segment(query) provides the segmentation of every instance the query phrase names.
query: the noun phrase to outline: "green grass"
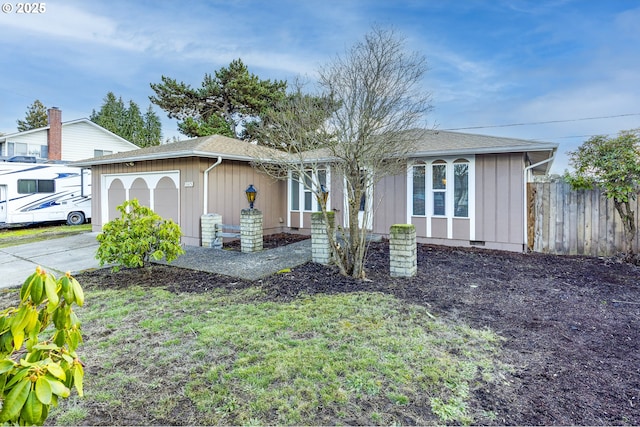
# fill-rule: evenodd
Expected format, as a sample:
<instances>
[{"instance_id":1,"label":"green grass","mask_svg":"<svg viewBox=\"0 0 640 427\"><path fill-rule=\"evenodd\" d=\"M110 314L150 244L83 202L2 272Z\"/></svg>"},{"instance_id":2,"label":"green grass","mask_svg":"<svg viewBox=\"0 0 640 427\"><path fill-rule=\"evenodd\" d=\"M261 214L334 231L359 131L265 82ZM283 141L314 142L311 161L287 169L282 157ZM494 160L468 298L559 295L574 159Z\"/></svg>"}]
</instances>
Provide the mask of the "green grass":
<instances>
[{"instance_id":1,"label":"green grass","mask_svg":"<svg viewBox=\"0 0 640 427\"><path fill-rule=\"evenodd\" d=\"M59 424L69 419L81 424L83 413L95 413L95 408L109 408L109 413L135 423L188 424L309 425L332 424L398 424L410 417L417 424L450 423L474 423L473 412L468 405L470 390L493 378L503 368L494 362L501 338L489 330L479 330L434 319L423 307L408 305L391 296L375 293L358 293L304 297L288 303L265 301L257 289L196 294L176 294L160 289L133 288L126 290L87 290L86 306L77 310L83 325L85 343L79 350L86 364L85 398L62 402L54 414ZM425 415L424 407L431 409L432 415Z\"/></svg>"},{"instance_id":2,"label":"green grass","mask_svg":"<svg viewBox=\"0 0 640 427\"><path fill-rule=\"evenodd\" d=\"M41 227L9 228L0 230L0 248L35 242L87 232L91 232L91 224L85 224L76 226L60 225Z\"/></svg>"}]
</instances>

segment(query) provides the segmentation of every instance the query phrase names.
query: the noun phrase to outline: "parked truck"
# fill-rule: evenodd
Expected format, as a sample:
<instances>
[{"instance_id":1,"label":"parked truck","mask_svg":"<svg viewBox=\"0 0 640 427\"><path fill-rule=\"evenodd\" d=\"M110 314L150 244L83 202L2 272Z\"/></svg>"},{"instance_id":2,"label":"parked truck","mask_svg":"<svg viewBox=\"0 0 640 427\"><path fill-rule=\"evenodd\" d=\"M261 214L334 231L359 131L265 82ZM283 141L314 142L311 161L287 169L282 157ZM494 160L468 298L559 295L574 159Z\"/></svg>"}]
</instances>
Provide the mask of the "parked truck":
<instances>
[{"instance_id":1,"label":"parked truck","mask_svg":"<svg viewBox=\"0 0 640 427\"><path fill-rule=\"evenodd\" d=\"M91 218L91 170L60 164L0 162L0 227L17 224L29 224L54 221L65 221L70 225L76 225L83 224Z\"/></svg>"}]
</instances>

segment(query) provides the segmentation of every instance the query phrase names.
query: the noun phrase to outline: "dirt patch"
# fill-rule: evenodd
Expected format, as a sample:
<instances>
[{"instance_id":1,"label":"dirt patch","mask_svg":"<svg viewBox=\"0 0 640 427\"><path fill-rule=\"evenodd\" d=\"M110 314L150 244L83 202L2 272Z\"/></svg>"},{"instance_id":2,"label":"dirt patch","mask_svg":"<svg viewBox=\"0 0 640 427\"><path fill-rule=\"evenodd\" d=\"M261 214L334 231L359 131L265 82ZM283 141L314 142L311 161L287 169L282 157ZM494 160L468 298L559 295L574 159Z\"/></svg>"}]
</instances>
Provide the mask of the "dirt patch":
<instances>
[{"instance_id":1,"label":"dirt patch","mask_svg":"<svg viewBox=\"0 0 640 427\"><path fill-rule=\"evenodd\" d=\"M262 287L271 299L287 301L304 294L372 291L392 294L408 303L425 305L433 314L449 320L464 322L475 328L489 327L504 337L502 361L514 367L498 386L479 385L472 393L472 407L477 424L515 425L640 425L640 305L639 268L610 259L509 253L483 250L418 245L418 275L412 278L390 278L389 273L388 243L371 243L367 264L368 279L364 281L343 277L333 268L311 263L295 268L291 273L274 275L257 282L246 282L225 276L158 265L146 276L142 270L124 270L116 275L105 269L82 274L77 277L85 287L120 287L130 285L157 286L159 277L175 292L205 292L213 288ZM129 415L110 413L109 424L126 423ZM407 412L427 409L406 407Z\"/></svg>"}]
</instances>

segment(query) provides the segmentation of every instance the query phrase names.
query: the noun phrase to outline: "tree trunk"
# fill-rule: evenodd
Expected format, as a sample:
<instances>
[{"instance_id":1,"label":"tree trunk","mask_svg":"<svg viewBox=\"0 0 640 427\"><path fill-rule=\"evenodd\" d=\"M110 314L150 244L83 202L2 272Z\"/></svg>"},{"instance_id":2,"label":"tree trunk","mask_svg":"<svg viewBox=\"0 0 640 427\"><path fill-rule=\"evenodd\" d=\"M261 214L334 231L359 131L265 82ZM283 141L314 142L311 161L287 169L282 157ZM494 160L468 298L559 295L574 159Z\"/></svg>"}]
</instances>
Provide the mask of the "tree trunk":
<instances>
[{"instance_id":1,"label":"tree trunk","mask_svg":"<svg viewBox=\"0 0 640 427\"><path fill-rule=\"evenodd\" d=\"M621 218L623 224L625 237L627 259L632 260L634 256L633 241L635 237L636 229L634 212L631 209L629 201L621 201L614 199L614 205Z\"/></svg>"},{"instance_id":2,"label":"tree trunk","mask_svg":"<svg viewBox=\"0 0 640 427\"><path fill-rule=\"evenodd\" d=\"M357 257L359 246L359 232L358 219L360 194L354 194L354 199L349 199L349 234L348 238L349 254L348 253L349 261L349 265L348 274L353 277L359 278L362 273L363 267L357 265L358 263Z\"/></svg>"},{"instance_id":3,"label":"tree trunk","mask_svg":"<svg viewBox=\"0 0 640 427\"><path fill-rule=\"evenodd\" d=\"M336 230L340 229L335 223L331 224L327 215L326 206L322 206L323 214L330 247L331 249L331 258L338 268L341 274L347 276L347 267L345 264L345 250L338 242L336 234ZM343 239L344 241L344 233L341 231Z\"/></svg>"}]
</instances>

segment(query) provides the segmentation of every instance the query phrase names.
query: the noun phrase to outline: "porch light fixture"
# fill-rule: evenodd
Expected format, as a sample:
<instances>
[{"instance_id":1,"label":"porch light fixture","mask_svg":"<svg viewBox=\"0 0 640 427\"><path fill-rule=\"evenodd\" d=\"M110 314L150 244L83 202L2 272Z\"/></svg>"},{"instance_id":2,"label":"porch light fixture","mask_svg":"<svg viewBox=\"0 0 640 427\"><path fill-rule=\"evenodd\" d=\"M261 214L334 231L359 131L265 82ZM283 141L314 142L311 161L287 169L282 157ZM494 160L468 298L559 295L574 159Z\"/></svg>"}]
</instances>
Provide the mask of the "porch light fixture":
<instances>
[{"instance_id":1,"label":"porch light fixture","mask_svg":"<svg viewBox=\"0 0 640 427\"><path fill-rule=\"evenodd\" d=\"M328 202L329 190L325 187L326 186L322 184L321 186L319 198L320 203L326 208L327 200Z\"/></svg>"},{"instance_id":2,"label":"porch light fixture","mask_svg":"<svg viewBox=\"0 0 640 427\"><path fill-rule=\"evenodd\" d=\"M248 188L245 191L246 196L249 203L250 209L254 209L254 204L257 192L257 191L253 186L253 184L250 184Z\"/></svg>"}]
</instances>

